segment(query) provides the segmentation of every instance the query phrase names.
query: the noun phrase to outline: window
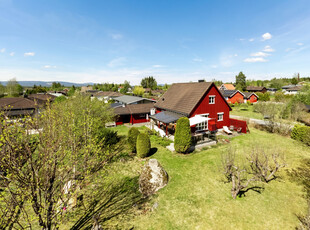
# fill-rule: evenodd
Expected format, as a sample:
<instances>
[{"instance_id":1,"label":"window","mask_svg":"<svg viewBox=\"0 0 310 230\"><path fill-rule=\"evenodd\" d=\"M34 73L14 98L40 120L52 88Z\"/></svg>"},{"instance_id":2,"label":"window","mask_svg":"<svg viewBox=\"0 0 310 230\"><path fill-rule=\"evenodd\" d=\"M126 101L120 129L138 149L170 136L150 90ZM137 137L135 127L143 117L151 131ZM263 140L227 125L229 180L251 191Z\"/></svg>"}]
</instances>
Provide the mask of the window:
<instances>
[{"instance_id":1,"label":"window","mask_svg":"<svg viewBox=\"0 0 310 230\"><path fill-rule=\"evenodd\" d=\"M207 130L208 128L208 122L206 121L207 122L198 123L196 126L196 130L198 131Z\"/></svg>"},{"instance_id":2,"label":"window","mask_svg":"<svg viewBox=\"0 0 310 230\"><path fill-rule=\"evenodd\" d=\"M200 114L198 115L204 117L208 118L209 117L209 113L205 113L207 114Z\"/></svg>"},{"instance_id":3,"label":"window","mask_svg":"<svg viewBox=\"0 0 310 230\"><path fill-rule=\"evenodd\" d=\"M215 104L215 96L209 96L209 104Z\"/></svg>"},{"instance_id":4,"label":"window","mask_svg":"<svg viewBox=\"0 0 310 230\"><path fill-rule=\"evenodd\" d=\"M218 115L218 121L223 121L223 117L224 113L220 113L216 114Z\"/></svg>"}]
</instances>

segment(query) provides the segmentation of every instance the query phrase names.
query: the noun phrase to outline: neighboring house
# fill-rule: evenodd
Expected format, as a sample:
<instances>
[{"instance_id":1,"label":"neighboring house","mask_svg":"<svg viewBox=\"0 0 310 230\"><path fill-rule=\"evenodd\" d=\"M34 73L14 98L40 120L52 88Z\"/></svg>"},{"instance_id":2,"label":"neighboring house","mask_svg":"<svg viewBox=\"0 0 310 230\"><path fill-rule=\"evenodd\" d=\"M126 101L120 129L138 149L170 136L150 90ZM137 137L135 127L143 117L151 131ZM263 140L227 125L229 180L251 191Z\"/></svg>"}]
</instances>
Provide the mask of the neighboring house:
<instances>
[{"instance_id":1,"label":"neighboring house","mask_svg":"<svg viewBox=\"0 0 310 230\"><path fill-rule=\"evenodd\" d=\"M274 93L279 89L273 88L267 88L267 92Z\"/></svg>"},{"instance_id":2,"label":"neighboring house","mask_svg":"<svg viewBox=\"0 0 310 230\"><path fill-rule=\"evenodd\" d=\"M235 90L235 88L233 84L222 84L219 88L219 90Z\"/></svg>"},{"instance_id":3,"label":"neighboring house","mask_svg":"<svg viewBox=\"0 0 310 230\"><path fill-rule=\"evenodd\" d=\"M124 95L117 97L116 97L113 99L117 102L125 105L134 104L140 104L153 103L157 102L155 100L139 97L135 96Z\"/></svg>"},{"instance_id":4,"label":"neighboring house","mask_svg":"<svg viewBox=\"0 0 310 230\"><path fill-rule=\"evenodd\" d=\"M156 114L151 116L151 117L159 127L165 126L167 136L169 127L173 126L180 117L189 117L191 127L193 133L203 131L215 131L225 126L230 126L230 122L229 113L231 109L228 103L213 82L198 82L196 83L178 83L172 84L170 88L166 92L155 104Z\"/></svg>"},{"instance_id":5,"label":"neighboring house","mask_svg":"<svg viewBox=\"0 0 310 230\"><path fill-rule=\"evenodd\" d=\"M15 97L13 98L0 98L0 111L3 112L6 117L11 118L16 118L34 115L38 106L36 105L34 101L27 98L21 97Z\"/></svg>"},{"instance_id":6,"label":"neighboring house","mask_svg":"<svg viewBox=\"0 0 310 230\"><path fill-rule=\"evenodd\" d=\"M126 123L134 124L138 123L147 122L149 121L149 118L152 108L155 112L154 104L152 103L147 103L145 104L130 104L117 107L114 107L114 111L118 116L117 115L116 125L120 125Z\"/></svg>"},{"instance_id":7,"label":"neighboring house","mask_svg":"<svg viewBox=\"0 0 310 230\"><path fill-rule=\"evenodd\" d=\"M243 103L244 101L244 97L245 97L244 93L243 93L238 90L220 90L220 91L224 97L227 102L230 103L234 104L235 103Z\"/></svg>"},{"instance_id":8,"label":"neighboring house","mask_svg":"<svg viewBox=\"0 0 310 230\"><path fill-rule=\"evenodd\" d=\"M110 100L114 100L114 98L124 95L118 92L110 91L101 91L96 93L92 96L94 97L101 101L103 101L107 103Z\"/></svg>"},{"instance_id":9,"label":"neighboring house","mask_svg":"<svg viewBox=\"0 0 310 230\"><path fill-rule=\"evenodd\" d=\"M251 92L246 92L242 93L244 94L244 102L256 103L258 101L258 97L255 93Z\"/></svg>"},{"instance_id":10,"label":"neighboring house","mask_svg":"<svg viewBox=\"0 0 310 230\"><path fill-rule=\"evenodd\" d=\"M49 94L45 94L41 93L43 94L37 93L39 94L31 94L27 96L27 98L35 102L36 105L38 105L38 107L43 107L47 105L48 103L52 103L55 99L56 97L57 99L57 96Z\"/></svg>"},{"instance_id":11,"label":"neighboring house","mask_svg":"<svg viewBox=\"0 0 310 230\"><path fill-rule=\"evenodd\" d=\"M91 86L82 86L81 89L81 91L79 92L84 93L90 90L93 90L93 87Z\"/></svg>"},{"instance_id":12,"label":"neighboring house","mask_svg":"<svg viewBox=\"0 0 310 230\"><path fill-rule=\"evenodd\" d=\"M284 86L282 87L284 94L289 94L293 95L298 93L302 88L302 85L292 85L290 86Z\"/></svg>"},{"instance_id":13,"label":"neighboring house","mask_svg":"<svg viewBox=\"0 0 310 230\"><path fill-rule=\"evenodd\" d=\"M267 92L267 88L266 87L256 86L247 86L246 91L251 92L255 92L253 93L258 92L265 93Z\"/></svg>"}]
</instances>

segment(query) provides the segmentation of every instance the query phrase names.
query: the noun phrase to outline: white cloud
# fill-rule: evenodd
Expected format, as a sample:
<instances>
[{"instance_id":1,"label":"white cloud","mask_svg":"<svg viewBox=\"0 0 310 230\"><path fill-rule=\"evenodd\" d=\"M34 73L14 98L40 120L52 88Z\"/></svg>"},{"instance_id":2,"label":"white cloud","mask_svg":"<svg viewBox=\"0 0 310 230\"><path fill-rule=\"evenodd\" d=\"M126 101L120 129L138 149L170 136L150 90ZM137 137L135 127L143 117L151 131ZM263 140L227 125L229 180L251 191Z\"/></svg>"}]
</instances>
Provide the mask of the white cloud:
<instances>
[{"instance_id":1,"label":"white cloud","mask_svg":"<svg viewBox=\"0 0 310 230\"><path fill-rule=\"evenodd\" d=\"M234 54L235 57L239 56L237 55L239 54Z\"/></svg>"},{"instance_id":2,"label":"white cloud","mask_svg":"<svg viewBox=\"0 0 310 230\"><path fill-rule=\"evenodd\" d=\"M194 58L193 61L196 62L202 62L203 60L199 58Z\"/></svg>"},{"instance_id":3,"label":"white cloud","mask_svg":"<svg viewBox=\"0 0 310 230\"><path fill-rule=\"evenodd\" d=\"M243 38L238 39L241 41L242 41L246 40Z\"/></svg>"},{"instance_id":4,"label":"white cloud","mask_svg":"<svg viewBox=\"0 0 310 230\"><path fill-rule=\"evenodd\" d=\"M216 65L211 65L211 68L215 68L214 69L219 67Z\"/></svg>"},{"instance_id":5,"label":"white cloud","mask_svg":"<svg viewBox=\"0 0 310 230\"><path fill-rule=\"evenodd\" d=\"M0 50L0 53L4 53L6 50L7 49L3 48Z\"/></svg>"},{"instance_id":6,"label":"white cloud","mask_svg":"<svg viewBox=\"0 0 310 230\"><path fill-rule=\"evenodd\" d=\"M284 51L286 52L290 52L288 51L294 50L292 48L288 48Z\"/></svg>"},{"instance_id":7,"label":"white cloud","mask_svg":"<svg viewBox=\"0 0 310 230\"><path fill-rule=\"evenodd\" d=\"M119 33L110 33L109 35L112 39L117 40L119 40L123 38L123 35Z\"/></svg>"},{"instance_id":8,"label":"white cloud","mask_svg":"<svg viewBox=\"0 0 310 230\"><path fill-rule=\"evenodd\" d=\"M58 67L50 65L46 65L44 66L43 67L43 68L48 69L56 69Z\"/></svg>"},{"instance_id":9,"label":"white cloud","mask_svg":"<svg viewBox=\"0 0 310 230\"><path fill-rule=\"evenodd\" d=\"M15 55L15 52L12 52L8 55L13 56Z\"/></svg>"},{"instance_id":10,"label":"white cloud","mask_svg":"<svg viewBox=\"0 0 310 230\"><path fill-rule=\"evenodd\" d=\"M272 35L270 33L266 33L262 35L263 41L268 40L272 38Z\"/></svg>"},{"instance_id":11,"label":"white cloud","mask_svg":"<svg viewBox=\"0 0 310 230\"><path fill-rule=\"evenodd\" d=\"M160 65L154 65L151 67L156 68L160 68L164 66Z\"/></svg>"},{"instance_id":12,"label":"white cloud","mask_svg":"<svg viewBox=\"0 0 310 230\"><path fill-rule=\"evenodd\" d=\"M35 53L33 52L26 52L28 53L24 53L24 55L25 57L30 56L35 56Z\"/></svg>"},{"instance_id":13,"label":"white cloud","mask_svg":"<svg viewBox=\"0 0 310 230\"><path fill-rule=\"evenodd\" d=\"M301 43L297 43L298 46L303 46L305 44Z\"/></svg>"},{"instance_id":14,"label":"white cloud","mask_svg":"<svg viewBox=\"0 0 310 230\"><path fill-rule=\"evenodd\" d=\"M119 57L121 58L117 58L110 61L107 65L112 68L115 67L123 65L126 61L126 58L124 57Z\"/></svg>"},{"instance_id":15,"label":"white cloud","mask_svg":"<svg viewBox=\"0 0 310 230\"><path fill-rule=\"evenodd\" d=\"M273 49L268 45L264 47L263 51L266 52L272 52L276 51Z\"/></svg>"},{"instance_id":16,"label":"white cloud","mask_svg":"<svg viewBox=\"0 0 310 230\"><path fill-rule=\"evenodd\" d=\"M267 62L267 60L262 57L256 57L254 58L248 58L244 59L244 62L252 63L259 62Z\"/></svg>"},{"instance_id":17,"label":"white cloud","mask_svg":"<svg viewBox=\"0 0 310 230\"><path fill-rule=\"evenodd\" d=\"M265 57L270 56L270 54L262 52L255 52L257 53L252 53L251 56L258 57Z\"/></svg>"},{"instance_id":18,"label":"white cloud","mask_svg":"<svg viewBox=\"0 0 310 230\"><path fill-rule=\"evenodd\" d=\"M252 42L256 39L252 38L248 40L250 41L251 42Z\"/></svg>"}]
</instances>

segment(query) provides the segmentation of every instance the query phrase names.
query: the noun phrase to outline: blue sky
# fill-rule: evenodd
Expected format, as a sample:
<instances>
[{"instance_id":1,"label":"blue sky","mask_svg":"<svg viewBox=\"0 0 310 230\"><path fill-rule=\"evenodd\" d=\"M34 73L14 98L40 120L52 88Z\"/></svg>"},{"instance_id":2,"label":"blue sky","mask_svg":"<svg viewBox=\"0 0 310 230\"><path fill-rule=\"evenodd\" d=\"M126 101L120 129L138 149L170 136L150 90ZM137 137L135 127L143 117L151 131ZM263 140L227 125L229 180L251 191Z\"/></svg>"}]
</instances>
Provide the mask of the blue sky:
<instances>
[{"instance_id":1,"label":"blue sky","mask_svg":"<svg viewBox=\"0 0 310 230\"><path fill-rule=\"evenodd\" d=\"M186 82L201 79L211 80L234 81L236 74L243 70L248 79L269 79L273 77L292 77L294 73L299 72L301 76L310 76L310 0L240 1L236 0L202 1L186 1L158 0L154 1L132 0L123 1L115 0L108 1L52 0L47 1L0 0L0 81L8 80L14 77L19 80L67 81L76 82L110 82L121 83L128 79L133 84L138 84L143 77L154 76L159 83Z\"/></svg>"}]
</instances>

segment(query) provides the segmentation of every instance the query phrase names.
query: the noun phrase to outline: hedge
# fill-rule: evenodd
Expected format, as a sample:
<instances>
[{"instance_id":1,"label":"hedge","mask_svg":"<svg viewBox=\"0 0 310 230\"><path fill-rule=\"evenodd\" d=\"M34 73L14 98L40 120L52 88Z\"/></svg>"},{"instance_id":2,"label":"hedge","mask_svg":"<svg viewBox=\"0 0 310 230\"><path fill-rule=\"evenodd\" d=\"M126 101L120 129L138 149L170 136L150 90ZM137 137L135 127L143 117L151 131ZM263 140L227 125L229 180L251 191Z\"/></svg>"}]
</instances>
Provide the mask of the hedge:
<instances>
[{"instance_id":1,"label":"hedge","mask_svg":"<svg viewBox=\"0 0 310 230\"><path fill-rule=\"evenodd\" d=\"M305 144L310 145L310 127L303 125L297 125L299 124L295 125L291 133L291 138L305 143Z\"/></svg>"},{"instance_id":2,"label":"hedge","mask_svg":"<svg viewBox=\"0 0 310 230\"><path fill-rule=\"evenodd\" d=\"M141 158L147 157L150 151L151 146L150 139L148 135L149 134L144 133L140 133L137 138L136 148L137 152L137 155Z\"/></svg>"},{"instance_id":3,"label":"hedge","mask_svg":"<svg viewBox=\"0 0 310 230\"><path fill-rule=\"evenodd\" d=\"M186 153L190 147L191 145L191 132L189 120L187 117L182 117L178 119L176 126L176 128L174 140L174 147L176 152L181 153Z\"/></svg>"},{"instance_id":4,"label":"hedge","mask_svg":"<svg viewBox=\"0 0 310 230\"><path fill-rule=\"evenodd\" d=\"M138 129L134 127L133 127L129 129L128 134L128 143L130 151L135 152L136 152L136 144L137 138L140 133Z\"/></svg>"}]
</instances>

